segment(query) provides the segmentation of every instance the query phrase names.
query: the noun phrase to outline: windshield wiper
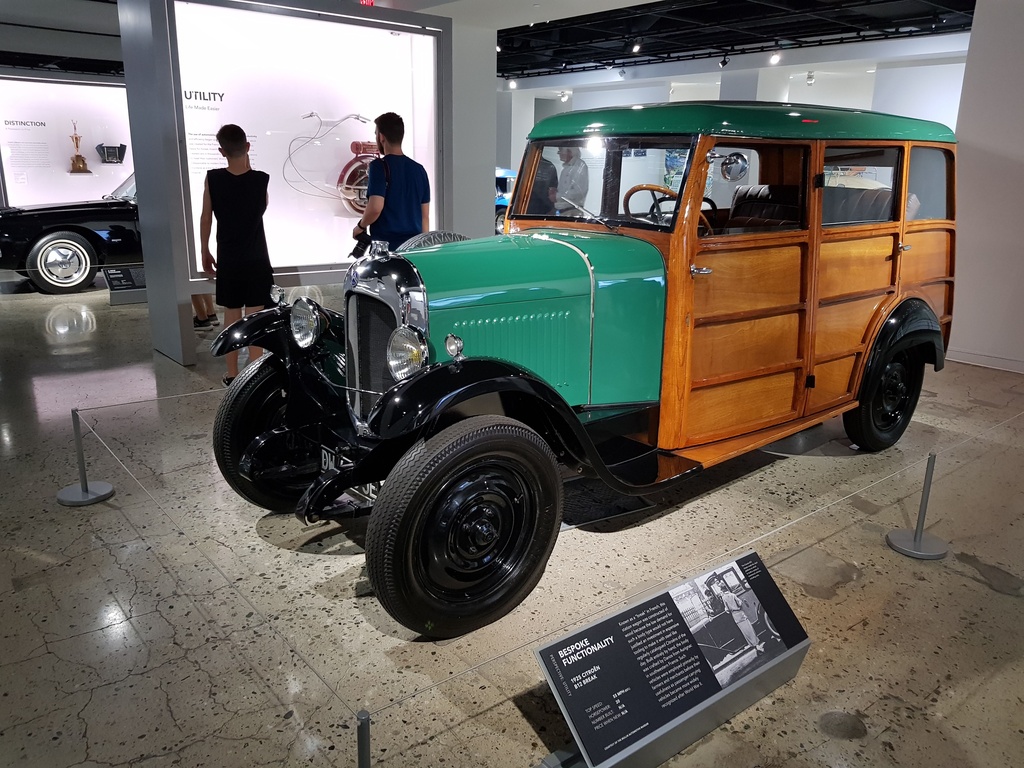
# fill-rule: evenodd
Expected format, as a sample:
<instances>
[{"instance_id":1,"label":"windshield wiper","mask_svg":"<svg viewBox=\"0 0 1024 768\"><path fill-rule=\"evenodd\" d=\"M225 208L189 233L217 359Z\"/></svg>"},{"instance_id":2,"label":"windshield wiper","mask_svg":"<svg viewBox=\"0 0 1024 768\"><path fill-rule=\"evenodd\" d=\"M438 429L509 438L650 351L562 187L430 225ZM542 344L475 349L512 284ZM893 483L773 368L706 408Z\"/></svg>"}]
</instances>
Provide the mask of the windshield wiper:
<instances>
[{"instance_id":1,"label":"windshield wiper","mask_svg":"<svg viewBox=\"0 0 1024 768\"><path fill-rule=\"evenodd\" d=\"M608 223L606 219L591 212L581 205L576 203L564 196L560 195L559 199L569 204L575 208L583 212L586 216L587 220L592 220L597 221L602 224L608 229L613 232L618 232L619 227Z\"/></svg>"}]
</instances>

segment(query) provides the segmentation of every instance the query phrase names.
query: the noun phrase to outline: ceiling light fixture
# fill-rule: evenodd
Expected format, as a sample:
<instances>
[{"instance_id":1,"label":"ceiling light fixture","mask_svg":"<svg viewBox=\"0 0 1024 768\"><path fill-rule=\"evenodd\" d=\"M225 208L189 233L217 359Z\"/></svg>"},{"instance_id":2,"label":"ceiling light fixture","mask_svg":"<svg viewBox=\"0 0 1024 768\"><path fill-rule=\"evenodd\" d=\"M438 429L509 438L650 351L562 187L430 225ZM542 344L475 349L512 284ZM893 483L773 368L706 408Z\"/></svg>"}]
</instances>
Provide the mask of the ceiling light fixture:
<instances>
[{"instance_id":1,"label":"ceiling light fixture","mask_svg":"<svg viewBox=\"0 0 1024 768\"><path fill-rule=\"evenodd\" d=\"M625 78L626 74L626 73L625 69L621 69L617 72L620 78Z\"/></svg>"},{"instance_id":2,"label":"ceiling light fixture","mask_svg":"<svg viewBox=\"0 0 1024 768\"><path fill-rule=\"evenodd\" d=\"M564 103L568 101L569 97L569 93L562 91L560 94L559 98L562 103Z\"/></svg>"},{"instance_id":3,"label":"ceiling light fixture","mask_svg":"<svg viewBox=\"0 0 1024 768\"><path fill-rule=\"evenodd\" d=\"M722 68L726 67L730 61L730 57L724 54L722 58L719 62L719 67Z\"/></svg>"},{"instance_id":4,"label":"ceiling light fixture","mask_svg":"<svg viewBox=\"0 0 1024 768\"><path fill-rule=\"evenodd\" d=\"M500 53L502 50L500 44L496 44L495 49L496 47L496 52Z\"/></svg>"},{"instance_id":5,"label":"ceiling light fixture","mask_svg":"<svg viewBox=\"0 0 1024 768\"><path fill-rule=\"evenodd\" d=\"M808 71L806 78L806 83L809 87L815 83L815 75L813 71Z\"/></svg>"},{"instance_id":6,"label":"ceiling light fixture","mask_svg":"<svg viewBox=\"0 0 1024 768\"><path fill-rule=\"evenodd\" d=\"M508 86L510 90L513 90L517 88L517 84L516 80L513 79L509 81Z\"/></svg>"},{"instance_id":7,"label":"ceiling light fixture","mask_svg":"<svg viewBox=\"0 0 1024 768\"><path fill-rule=\"evenodd\" d=\"M641 39L637 39L633 41L631 50L634 54L639 52L641 48Z\"/></svg>"},{"instance_id":8,"label":"ceiling light fixture","mask_svg":"<svg viewBox=\"0 0 1024 768\"><path fill-rule=\"evenodd\" d=\"M778 64L781 60L781 55L778 51L774 51L771 55L769 60L770 64L774 65Z\"/></svg>"}]
</instances>

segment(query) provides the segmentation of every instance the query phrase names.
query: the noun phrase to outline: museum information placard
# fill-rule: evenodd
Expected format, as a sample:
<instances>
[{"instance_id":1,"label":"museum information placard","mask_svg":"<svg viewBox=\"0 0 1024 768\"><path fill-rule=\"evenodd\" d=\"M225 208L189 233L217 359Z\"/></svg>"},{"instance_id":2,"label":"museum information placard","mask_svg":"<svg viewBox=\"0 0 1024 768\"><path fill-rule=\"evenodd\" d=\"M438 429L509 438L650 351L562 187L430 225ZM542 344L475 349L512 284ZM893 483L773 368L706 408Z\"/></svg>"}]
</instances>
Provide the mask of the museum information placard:
<instances>
[{"instance_id":1,"label":"museum information placard","mask_svg":"<svg viewBox=\"0 0 1024 768\"><path fill-rule=\"evenodd\" d=\"M647 753L664 757L665 747L657 748L656 740L687 724L693 712L703 713L699 721L680 731L687 740L679 747L679 733L667 739L673 754L708 731L709 711L717 711L710 720L725 720L795 674L808 645L807 636L756 552L737 559L537 650L536 655L588 765L604 768L631 757L630 765L643 765L636 756L645 746L654 745ZM779 670L796 651L792 673L780 678ZM744 690L730 702L730 690Z\"/></svg>"}]
</instances>

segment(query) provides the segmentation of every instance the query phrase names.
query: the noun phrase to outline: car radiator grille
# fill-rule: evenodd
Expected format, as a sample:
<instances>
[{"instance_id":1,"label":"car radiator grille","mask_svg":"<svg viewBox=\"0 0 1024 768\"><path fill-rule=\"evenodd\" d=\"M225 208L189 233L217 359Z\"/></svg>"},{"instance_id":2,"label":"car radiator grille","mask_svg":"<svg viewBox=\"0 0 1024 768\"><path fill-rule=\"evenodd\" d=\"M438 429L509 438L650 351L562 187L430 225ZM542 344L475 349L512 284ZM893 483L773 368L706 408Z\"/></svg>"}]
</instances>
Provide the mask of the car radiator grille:
<instances>
[{"instance_id":1,"label":"car radiator grille","mask_svg":"<svg viewBox=\"0 0 1024 768\"><path fill-rule=\"evenodd\" d=\"M387 304L369 296L355 293L349 297L346 315L348 348L347 370L351 377L350 404L357 417L365 422L379 395L396 383L390 374L386 360L386 351L389 338L397 326L395 315Z\"/></svg>"}]
</instances>

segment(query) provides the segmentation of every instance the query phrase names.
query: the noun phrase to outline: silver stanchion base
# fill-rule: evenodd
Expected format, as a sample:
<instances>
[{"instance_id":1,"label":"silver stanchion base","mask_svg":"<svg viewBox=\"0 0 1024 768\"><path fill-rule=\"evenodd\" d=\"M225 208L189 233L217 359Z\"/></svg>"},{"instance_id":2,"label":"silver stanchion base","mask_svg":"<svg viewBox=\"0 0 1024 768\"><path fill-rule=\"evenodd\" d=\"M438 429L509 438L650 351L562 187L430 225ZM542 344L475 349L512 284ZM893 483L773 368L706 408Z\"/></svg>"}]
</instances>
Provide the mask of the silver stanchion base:
<instances>
[{"instance_id":1,"label":"silver stanchion base","mask_svg":"<svg viewBox=\"0 0 1024 768\"><path fill-rule=\"evenodd\" d=\"M907 529L895 529L886 534L886 542L894 550L902 554L919 559L943 559L948 553L948 544L943 540L927 532L922 533L920 541L915 541L915 531Z\"/></svg>"},{"instance_id":2,"label":"silver stanchion base","mask_svg":"<svg viewBox=\"0 0 1024 768\"><path fill-rule=\"evenodd\" d=\"M111 484L101 481L91 481L87 491L83 491L80 484L67 486L57 493L57 501L61 504L67 506L84 506L103 501L114 495L114 489Z\"/></svg>"}]
</instances>

